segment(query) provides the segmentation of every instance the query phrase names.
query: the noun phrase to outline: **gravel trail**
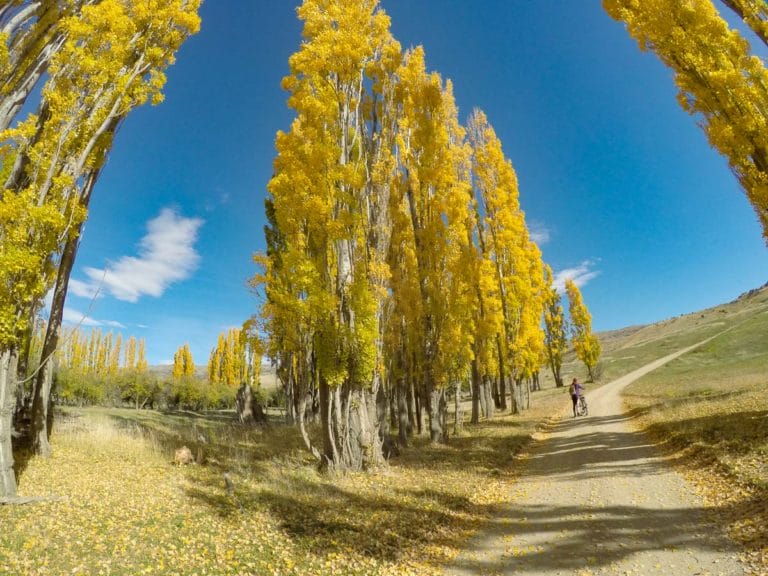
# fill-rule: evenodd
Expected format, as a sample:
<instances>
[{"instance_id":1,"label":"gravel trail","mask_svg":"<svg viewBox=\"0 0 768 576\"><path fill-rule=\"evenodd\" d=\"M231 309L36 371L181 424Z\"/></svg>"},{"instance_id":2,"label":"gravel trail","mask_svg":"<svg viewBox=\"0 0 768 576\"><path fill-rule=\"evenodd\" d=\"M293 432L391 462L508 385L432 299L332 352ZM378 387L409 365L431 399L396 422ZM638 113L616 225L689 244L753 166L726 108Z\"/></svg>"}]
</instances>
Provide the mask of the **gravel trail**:
<instances>
[{"instance_id":1,"label":"gravel trail","mask_svg":"<svg viewBox=\"0 0 768 576\"><path fill-rule=\"evenodd\" d=\"M706 340L649 364L592 392L587 391L590 416L573 419L570 413L555 425L547 435L533 447L524 472L516 484L514 501L469 544L448 574L459 575L513 574L517 576L613 575L738 576L745 574L737 560L737 552L718 527L713 525L702 502L664 460L644 436L629 426L620 395L625 386L649 372L703 344Z\"/></svg>"}]
</instances>

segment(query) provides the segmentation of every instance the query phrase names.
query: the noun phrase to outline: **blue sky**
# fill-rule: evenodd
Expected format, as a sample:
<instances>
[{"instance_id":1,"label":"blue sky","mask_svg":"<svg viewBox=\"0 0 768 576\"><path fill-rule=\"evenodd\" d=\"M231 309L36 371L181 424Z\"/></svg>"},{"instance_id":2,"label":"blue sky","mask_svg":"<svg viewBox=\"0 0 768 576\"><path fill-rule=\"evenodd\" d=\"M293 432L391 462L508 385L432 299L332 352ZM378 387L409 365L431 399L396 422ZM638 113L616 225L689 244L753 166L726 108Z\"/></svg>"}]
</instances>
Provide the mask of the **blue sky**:
<instances>
[{"instance_id":1,"label":"blue sky","mask_svg":"<svg viewBox=\"0 0 768 576\"><path fill-rule=\"evenodd\" d=\"M672 75L653 54L641 53L622 27L603 12L599 3L516 0L381 0L381 6L392 16L392 32L404 46L424 45L429 67L452 80L463 121L475 106L485 110L520 177L521 202L547 261L557 273L578 277L597 331L650 322L724 302L767 281L768 256L756 217L723 158L709 147L702 132L676 102ZM67 320L119 331L146 338L149 363L169 362L178 347L188 341L197 364L204 364L219 332L241 324L258 306L245 283L255 270L250 255L263 248L263 202L274 156L274 133L289 126L292 116L280 87L289 56L299 45L301 28L290 0L210 0L202 7L203 29L183 47L169 75L164 104L135 111L122 128L93 199L67 303Z\"/></svg>"}]
</instances>

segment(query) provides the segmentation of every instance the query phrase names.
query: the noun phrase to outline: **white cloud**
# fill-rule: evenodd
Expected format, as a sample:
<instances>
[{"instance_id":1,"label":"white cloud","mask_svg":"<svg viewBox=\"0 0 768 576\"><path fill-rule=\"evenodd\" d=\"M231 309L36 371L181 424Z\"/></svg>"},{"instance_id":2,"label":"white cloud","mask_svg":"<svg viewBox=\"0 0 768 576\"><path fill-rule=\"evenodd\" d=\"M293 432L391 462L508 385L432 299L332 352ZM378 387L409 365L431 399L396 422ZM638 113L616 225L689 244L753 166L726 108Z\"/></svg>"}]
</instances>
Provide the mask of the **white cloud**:
<instances>
[{"instance_id":1,"label":"white cloud","mask_svg":"<svg viewBox=\"0 0 768 576\"><path fill-rule=\"evenodd\" d=\"M103 321L106 326L117 328L124 329L127 327L125 325L117 321L111 320L107 321Z\"/></svg>"},{"instance_id":2,"label":"white cloud","mask_svg":"<svg viewBox=\"0 0 768 576\"><path fill-rule=\"evenodd\" d=\"M140 242L138 256L124 256L104 269L86 267L85 272L90 280L86 282L76 281L76 295L89 294L93 295L99 288L120 300L136 303L143 295L158 297L173 283L188 278L196 268L200 258L194 247L199 229L203 221L197 218L185 218L179 215L173 209L164 208L158 217L148 222L147 233Z\"/></svg>"},{"instance_id":3,"label":"white cloud","mask_svg":"<svg viewBox=\"0 0 768 576\"><path fill-rule=\"evenodd\" d=\"M556 273L554 277L553 284L556 289L562 293L564 290L566 280L570 279L580 288L599 275L601 273L594 269L596 262L588 260L575 267L562 270Z\"/></svg>"},{"instance_id":4,"label":"white cloud","mask_svg":"<svg viewBox=\"0 0 768 576\"><path fill-rule=\"evenodd\" d=\"M69 280L68 287L68 294L72 294L76 296L89 299L93 299L102 296L98 287L95 283L84 282L73 278Z\"/></svg>"},{"instance_id":5,"label":"white cloud","mask_svg":"<svg viewBox=\"0 0 768 576\"><path fill-rule=\"evenodd\" d=\"M63 323L70 325L81 326L88 326L92 327L101 326L102 323L75 309L65 307L63 311Z\"/></svg>"},{"instance_id":6,"label":"white cloud","mask_svg":"<svg viewBox=\"0 0 768 576\"><path fill-rule=\"evenodd\" d=\"M529 226L530 228L530 237L537 245L541 246L549 242L550 238L550 231L543 223L532 221Z\"/></svg>"}]
</instances>

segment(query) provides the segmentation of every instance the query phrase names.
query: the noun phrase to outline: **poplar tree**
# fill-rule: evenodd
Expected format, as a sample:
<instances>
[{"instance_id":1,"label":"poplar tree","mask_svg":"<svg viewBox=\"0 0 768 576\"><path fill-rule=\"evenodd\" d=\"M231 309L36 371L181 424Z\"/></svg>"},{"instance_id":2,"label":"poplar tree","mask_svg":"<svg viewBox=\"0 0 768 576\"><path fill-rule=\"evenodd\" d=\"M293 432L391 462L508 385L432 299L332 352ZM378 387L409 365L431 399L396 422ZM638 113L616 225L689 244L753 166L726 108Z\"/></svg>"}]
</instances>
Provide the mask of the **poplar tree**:
<instances>
[{"instance_id":1,"label":"poplar tree","mask_svg":"<svg viewBox=\"0 0 768 576\"><path fill-rule=\"evenodd\" d=\"M135 368L137 373L145 373L148 368L148 363L145 355L146 351L145 350L146 346L145 339L142 337L139 341L138 346L137 359Z\"/></svg>"},{"instance_id":2,"label":"poplar tree","mask_svg":"<svg viewBox=\"0 0 768 576\"><path fill-rule=\"evenodd\" d=\"M577 356L586 366L590 380L595 381L594 369L600 357L601 347L597 336L592 333L591 324L591 316L584 304L580 290L572 280L568 279L565 284L565 288L569 301L569 310L571 330L571 341Z\"/></svg>"},{"instance_id":3,"label":"poplar tree","mask_svg":"<svg viewBox=\"0 0 768 576\"><path fill-rule=\"evenodd\" d=\"M52 57L56 54L66 40L66 33L60 24L69 17L77 14L84 5L93 4L95 0L22 0L0 3L0 132L8 128L31 94L34 87L47 71Z\"/></svg>"},{"instance_id":4,"label":"poplar tree","mask_svg":"<svg viewBox=\"0 0 768 576\"><path fill-rule=\"evenodd\" d=\"M545 308L544 313L545 340L547 359L557 387L561 387L564 385L561 373L562 360L567 348L567 326L559 292L553 284L553 275L550 267L545 264L544 271L545 284L544 301Z\"/></svg>"},{"instance_id":5,"label":"poplar tree","mask_svg":"<svg viewBox=\"0 0 768 576\"><path fill-rule=\"evenodd\" d=\"M298 313L299 326L307 327L292 346L299 346L300 373L305 382L316 366L320 397L323 451L313 450L327 468L359 469L380 464L382 458L374 400L380 385L380 345L381 297L379 293L389 235L384 217L389 189L377 164L383 126L387 126L385 102L387 71L399 62L399 47L389 35L389 19L374 0L305 0L297 12L304 25L302 46L289 60L291 74L282 81L289 94L288 104L297 114L289 132L277 133L275 174L268 186L277 229L285 239L285 251L265 265L263 278L267 280L268 315L283 326L274 333L283 339L284 319Z\"/></svg>"},{"instance_id":6,"label":"poplar tree","mask_svg":"<svg viewBox=\"0 0 768 576\"><path fill-rule=\"evenodd\" d=\"M450 82L444 84L438 73L426 73L423 48L417 47L409 53L398 72L397 92L400 117L398 144L400 151L402 200L410 217L420 298L422 341L418 352L422 369L432 442L441 442L447 440L446 419L446 387L468 371L472 356L471 300L475 290L469 285L463 271L470 264L471 253L469 243L473 222L469 207L470 194L468 150L464 144L464 129L459 125Z\"/></svg>"},{"instance_id":7,"label":"poplar tree","mask_svg":"<svg viewBox=\"0 0 768 576\"><path fill-rule=\"evenodd\" d=\"M101 0L97 2L82 2L82 8L62 16L56 25L61 44L52 55L38 113L2 134L11 144L8 159L12 159L2 198L3 241L0 259L13 262L8 309L0 313L17 319L9 323L10 332L8 357L2 366L8 367L15 353L13 333L23 329L30 303L38 302L47 289L55 285L43 356L46 362L35 381L32 410L33 450L44 455L49 453L46 424L53 368L47 362L56 348L68 282L91 195L119 125L132 109L146 102L159 103L165 78L163 70L173 62L175 52L189 35L197 32L199 0L172 0L160 6L150 0ZM0 288L6 283L0 266Z\"/></svg>"},{"instance_id":8,"label":"poplar tree","mask_svg":"<svg viewBox=\"0 0 768 576\"><path fill-rule=\"evenodd\" d=\"M538 360L542 351L543 334L540 327L540 319L543 307L543 283L541 253L530 237L523 212L520 206L517 176L511 163L504 155L501 143L482 111L476 109L470 117L468 131L472 154L474 205L478 215L478 241L485 260L485 306L489 308L485 315L495 315L494 325L498 327L495 338L497 369L486 370L486 377L498 377L496 403L499 408L506 408L506 386L508 382L512 390L513 412L522 410L522 380L531 377L538 370ZM491 274L495 276L495 286L490 290ZM477 379L482 380L485 375L479 374ZM487 386L480 391L490 392Z\"/></svg>"},{"instance_id":9,"label":"poplar tree","mask_svg":"<svg viewBox=\"0 0 768 576\"><path fill-rule=\"evenodd\" d=\"M735 30L730 29L710 0L603 0L603 5L611 17L624 23L630 35L637 40L642 50L653 50L662 61L674 71L676 84L679 90L678 99L683 108L698 119L711 145L727 158L730 167L744 189L757 214L763 229L763 237L768 243L768 141L765 137L768 127L768 73L762 60L751 52L748 42ZM751 6L750 2L738 2L742 6Z\"/></svg>"},{"instance_id":10,"label":"poplar tree","mask_svg":"<svg viewBox=\"0 0 768 576\"><path fill-rule=\"evenodd\" d=\"M111 376L115 376L118 374L120 367L120 358L122 351L122 334L118 333L111 351L109 361L109 369L108 371Z\"/></svg>"},{"instance_id":11,"label":"poplar tree","mask_svg":"<svg viewBox=\"0 0 768 576\"><path fill-rule=\"evenodd\" d=\"M125 346L123 367L125 371L130 372L136 369L136 364L137 344L135 336L131 336L127 341Z\"/></svg>"}]
</instances>

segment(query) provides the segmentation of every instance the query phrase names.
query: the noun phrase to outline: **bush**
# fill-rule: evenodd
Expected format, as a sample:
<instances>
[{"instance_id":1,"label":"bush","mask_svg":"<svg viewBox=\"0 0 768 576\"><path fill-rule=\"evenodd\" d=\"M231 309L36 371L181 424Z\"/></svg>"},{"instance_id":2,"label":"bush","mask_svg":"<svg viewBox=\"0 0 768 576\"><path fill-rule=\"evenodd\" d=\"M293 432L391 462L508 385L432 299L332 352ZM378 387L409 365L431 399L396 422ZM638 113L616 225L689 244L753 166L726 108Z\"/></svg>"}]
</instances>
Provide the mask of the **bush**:
<instances>
[{"instance_id":1,"label":"bush","mask_svg":"<svg viewBox=\"0 0 768 576\"><path fill-rule=\"evenodd\" d=\"M103 403L107 396L104 381L97 377L90 375L84 375L68 369L63 369L56 372L54 376L54 385L57 397L64 404L84 406Z\"/></svg>"}]
</instances>

